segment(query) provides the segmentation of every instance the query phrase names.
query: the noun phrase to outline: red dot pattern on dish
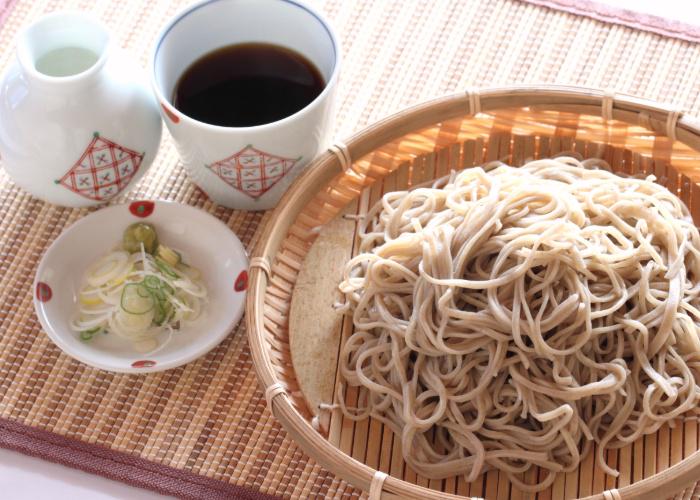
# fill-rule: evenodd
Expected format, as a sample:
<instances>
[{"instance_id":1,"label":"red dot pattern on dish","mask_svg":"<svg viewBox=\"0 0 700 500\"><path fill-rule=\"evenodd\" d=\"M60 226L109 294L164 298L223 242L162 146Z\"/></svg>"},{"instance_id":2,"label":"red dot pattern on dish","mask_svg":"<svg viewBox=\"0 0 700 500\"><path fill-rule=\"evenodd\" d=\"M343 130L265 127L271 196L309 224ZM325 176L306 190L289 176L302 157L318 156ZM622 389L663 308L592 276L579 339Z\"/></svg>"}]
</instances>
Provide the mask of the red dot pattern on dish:
<instances>
[{"instance_id":1,"label":"red dot pattern on dish","mask_svg":"<svg viewBox=\"0 0 700 500\"><path fill-rule=\"evenodd\" d=\"M166 105L161 103L161 107L166 115L172 122L176 124L179 123L180 119L177 115L170 110Z\"/></svg>"},{"instance_id":2,"label":"red dot pattern on dish","mask_svg":"<svg viewBox=\"0 0 700 500\"><path fill-rule=\"evenodd\" d=\"M150 360L139 360L134 362L130 365L134 368L148 368L152 367L156 365L156 361Z\"/></svg>"},{"instance_id":3,"label":"red dot pattern on dish","mask_svg":"<svg viewBox=\"0 0 700 500\"><path fill-rule=\"evenodd\" d=\"M135 216L143 218L147 217L153 213L155 204L151 201L134 201L129 206L129 211Z\"/></svg>"},{"instance_id":4,"label":"red dot pattern on dish","mask_svg":"<svg viewBox=\"0 0 700 500\"><path fill-rule=\"evenodd\" d=\"M248 285L248 274L246 270L243 270L238 276L235 281L234 288L235 292L240 292L246 290Z\"/></svg>"},{"instance_id":5,"label":"red dot pattern on dish","mask_svg":"<svg viewBox=\"0 0 700 500\"><path fill-rule=\"evenodd\" d=\"M35 290L37 300L41 302L48 302L52 297L52 290L50 286L46 283L42 282L38 282L36 286L36 292Z\"/></svg>"}]
</instances>

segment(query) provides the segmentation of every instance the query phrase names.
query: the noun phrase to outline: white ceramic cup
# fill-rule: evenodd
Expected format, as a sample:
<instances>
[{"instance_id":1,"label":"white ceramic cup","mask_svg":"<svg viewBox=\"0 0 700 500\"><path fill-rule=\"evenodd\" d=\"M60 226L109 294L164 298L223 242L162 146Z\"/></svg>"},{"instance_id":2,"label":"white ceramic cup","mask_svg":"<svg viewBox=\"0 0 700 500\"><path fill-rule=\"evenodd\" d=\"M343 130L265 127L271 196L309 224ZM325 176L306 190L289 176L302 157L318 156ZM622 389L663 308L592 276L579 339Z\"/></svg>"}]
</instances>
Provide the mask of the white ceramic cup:
<instances>
[{"instance_id":1,"label":"white ceramic cup","mask_svg":"<svg viewBox=\"0 0 700 500\"><path fill-rule=\"evenodd\" d=\"M217 203L234 209L265 210L275 206L292 181L317 154L329 145L330 139L333 97L337 82L340 63L340 49L335 34L327 21L314 9L296 0L204 0L189 7L169 21L158 36L151 58L150 69L154 91L161 106L161 111L185 167L193 181ZM225 127L208 124L191 118L177 110L172 104L175 87L179 78L191 64L204 55L218 48L232 44L249 42L270 43L290 48L305 56L318 68L326 83L324 90L309 104L299 111L278 121L252 127Z\"/></svg>"}]
</instances>

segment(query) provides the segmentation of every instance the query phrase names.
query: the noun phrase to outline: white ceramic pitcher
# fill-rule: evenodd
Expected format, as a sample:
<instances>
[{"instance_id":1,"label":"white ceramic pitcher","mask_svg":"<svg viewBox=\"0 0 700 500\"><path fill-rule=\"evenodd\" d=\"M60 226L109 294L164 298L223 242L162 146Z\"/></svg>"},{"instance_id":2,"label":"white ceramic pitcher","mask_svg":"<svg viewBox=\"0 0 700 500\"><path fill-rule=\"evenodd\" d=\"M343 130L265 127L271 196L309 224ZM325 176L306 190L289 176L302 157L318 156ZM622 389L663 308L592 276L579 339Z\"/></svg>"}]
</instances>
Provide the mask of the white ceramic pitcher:
<instances>
[{"instance_id":1,"label":"white ceramic pitcher","mask_svg":"<svg viewBox=\"0 0 700 500\"><path fill-rule=\"evenodd\" d=\"M162 125L156 103L141 71L112 41L106 29L90 16L76 12L60 12L45 16L23 30L17 40L17 57L0 79L0 146L1 164L16 183L37 197L54 204L78 207L107 202L132 185L142 176L154 159L160 141Z\"/></svg>"}]
</instances>

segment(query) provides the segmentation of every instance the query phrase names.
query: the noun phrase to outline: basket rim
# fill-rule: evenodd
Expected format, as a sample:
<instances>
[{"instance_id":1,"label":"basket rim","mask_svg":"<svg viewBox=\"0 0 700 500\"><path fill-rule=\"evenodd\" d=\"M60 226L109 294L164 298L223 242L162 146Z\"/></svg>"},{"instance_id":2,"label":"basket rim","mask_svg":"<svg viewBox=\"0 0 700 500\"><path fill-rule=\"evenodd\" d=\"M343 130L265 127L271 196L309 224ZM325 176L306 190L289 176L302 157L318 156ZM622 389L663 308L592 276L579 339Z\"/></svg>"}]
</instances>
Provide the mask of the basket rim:
<instances>
[{"instance_id":1,"label":"basket rim","mask_svg":"<svg viewBox=\"0 0 700 500\"><path fill-rule=\"evenodd\" d=\"M657 134L669 136L700 152L700 120L683 114L674 107L631 95L578 86L564 85L515 85L470 90L439 97L404 109L376 122L353 134L344 144L351 158L360 158L384 144L418 129L446 120L506 108L533 106L543 107L576 106L581 108L581 114L597 115L653 129ZM246 331L257 377L268 399L269 410L306 454L335 475L364 490L368 491L377 470L355 459L337 448L316 431L292 403L283 382L276 377L268 352L263 319L264 300L268 284L268 277L260 267L250 267L249 286L246 302ZM316 157L285 193L263 228L260 238L251 255L251 260L261 258L271 263L294 220L316 192L314 186L325 185L344 170L337 156L328 150ZM692 484L700 477L700 450L670 467L649 477L616 490L626 498L652 499L663 498ZM387 475L379 493L434 499L460 499L464 497L437 491ZM604 500L608 497L601 493L586 499ZM675 490L668 490L672 482Z\"/></svg>"}]
</instances>

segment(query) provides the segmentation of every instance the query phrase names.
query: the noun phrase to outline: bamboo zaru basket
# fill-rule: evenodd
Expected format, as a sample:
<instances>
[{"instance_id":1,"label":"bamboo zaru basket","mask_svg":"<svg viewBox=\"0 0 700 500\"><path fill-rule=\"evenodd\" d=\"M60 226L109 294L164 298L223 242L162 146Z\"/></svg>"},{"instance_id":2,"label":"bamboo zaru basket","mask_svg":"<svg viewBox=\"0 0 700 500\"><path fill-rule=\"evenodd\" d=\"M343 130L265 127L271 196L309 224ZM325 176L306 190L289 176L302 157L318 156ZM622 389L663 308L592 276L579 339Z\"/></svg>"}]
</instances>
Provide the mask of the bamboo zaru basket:
<instances>
[{"instance_id":1,"label":"bamboo zaru basket","mask_svg":"<svg viewBox=\"0 0 700 500\"><path fill-rule=\"evenodd\" d=\"M352 484L370 492L370 498L440 498L461 497L510 498L529 496L512 487L505 475L491 470L471 484L458 477L435 481L422 478L403 463L399 440L379 422L346 420L338 410L315 416L293 364L289 337L303 332L290 331L290 306L296 293L309 293L296 284L312 245L329 223L348 211L361 214L386 192L420 184L454 171L498 159L513 165L573 150L583 157L603 157L616 171L632 174L652 174L687 204L697 224L700 218L700 124L672 108L625 95L573 87L514 87L465 92L437 99L391 116L361 132L317 158L286 194L266 226L253 256L247 307L248 336L256 369L272 412L302 449L318 462ZM607 451L607 462L621 471L618 478L605 475L594 463L592 452L581 464L578 471L559 474L551 488L537 494L538 499L556 499L594 496L601 499L690 497L700 476L699 428L697 420L687 420L672 427L666 426L623 449ZM342 342L351 332L352 320L339 321L337 338ZM358 394L348 390L345 401L351 405ZM336 345L325 356L337 361L338 351ZM525 481L536 482L538 471L533 469ZM337 286L339 275L325 277Z\"/></svg>"}]
</instances>

